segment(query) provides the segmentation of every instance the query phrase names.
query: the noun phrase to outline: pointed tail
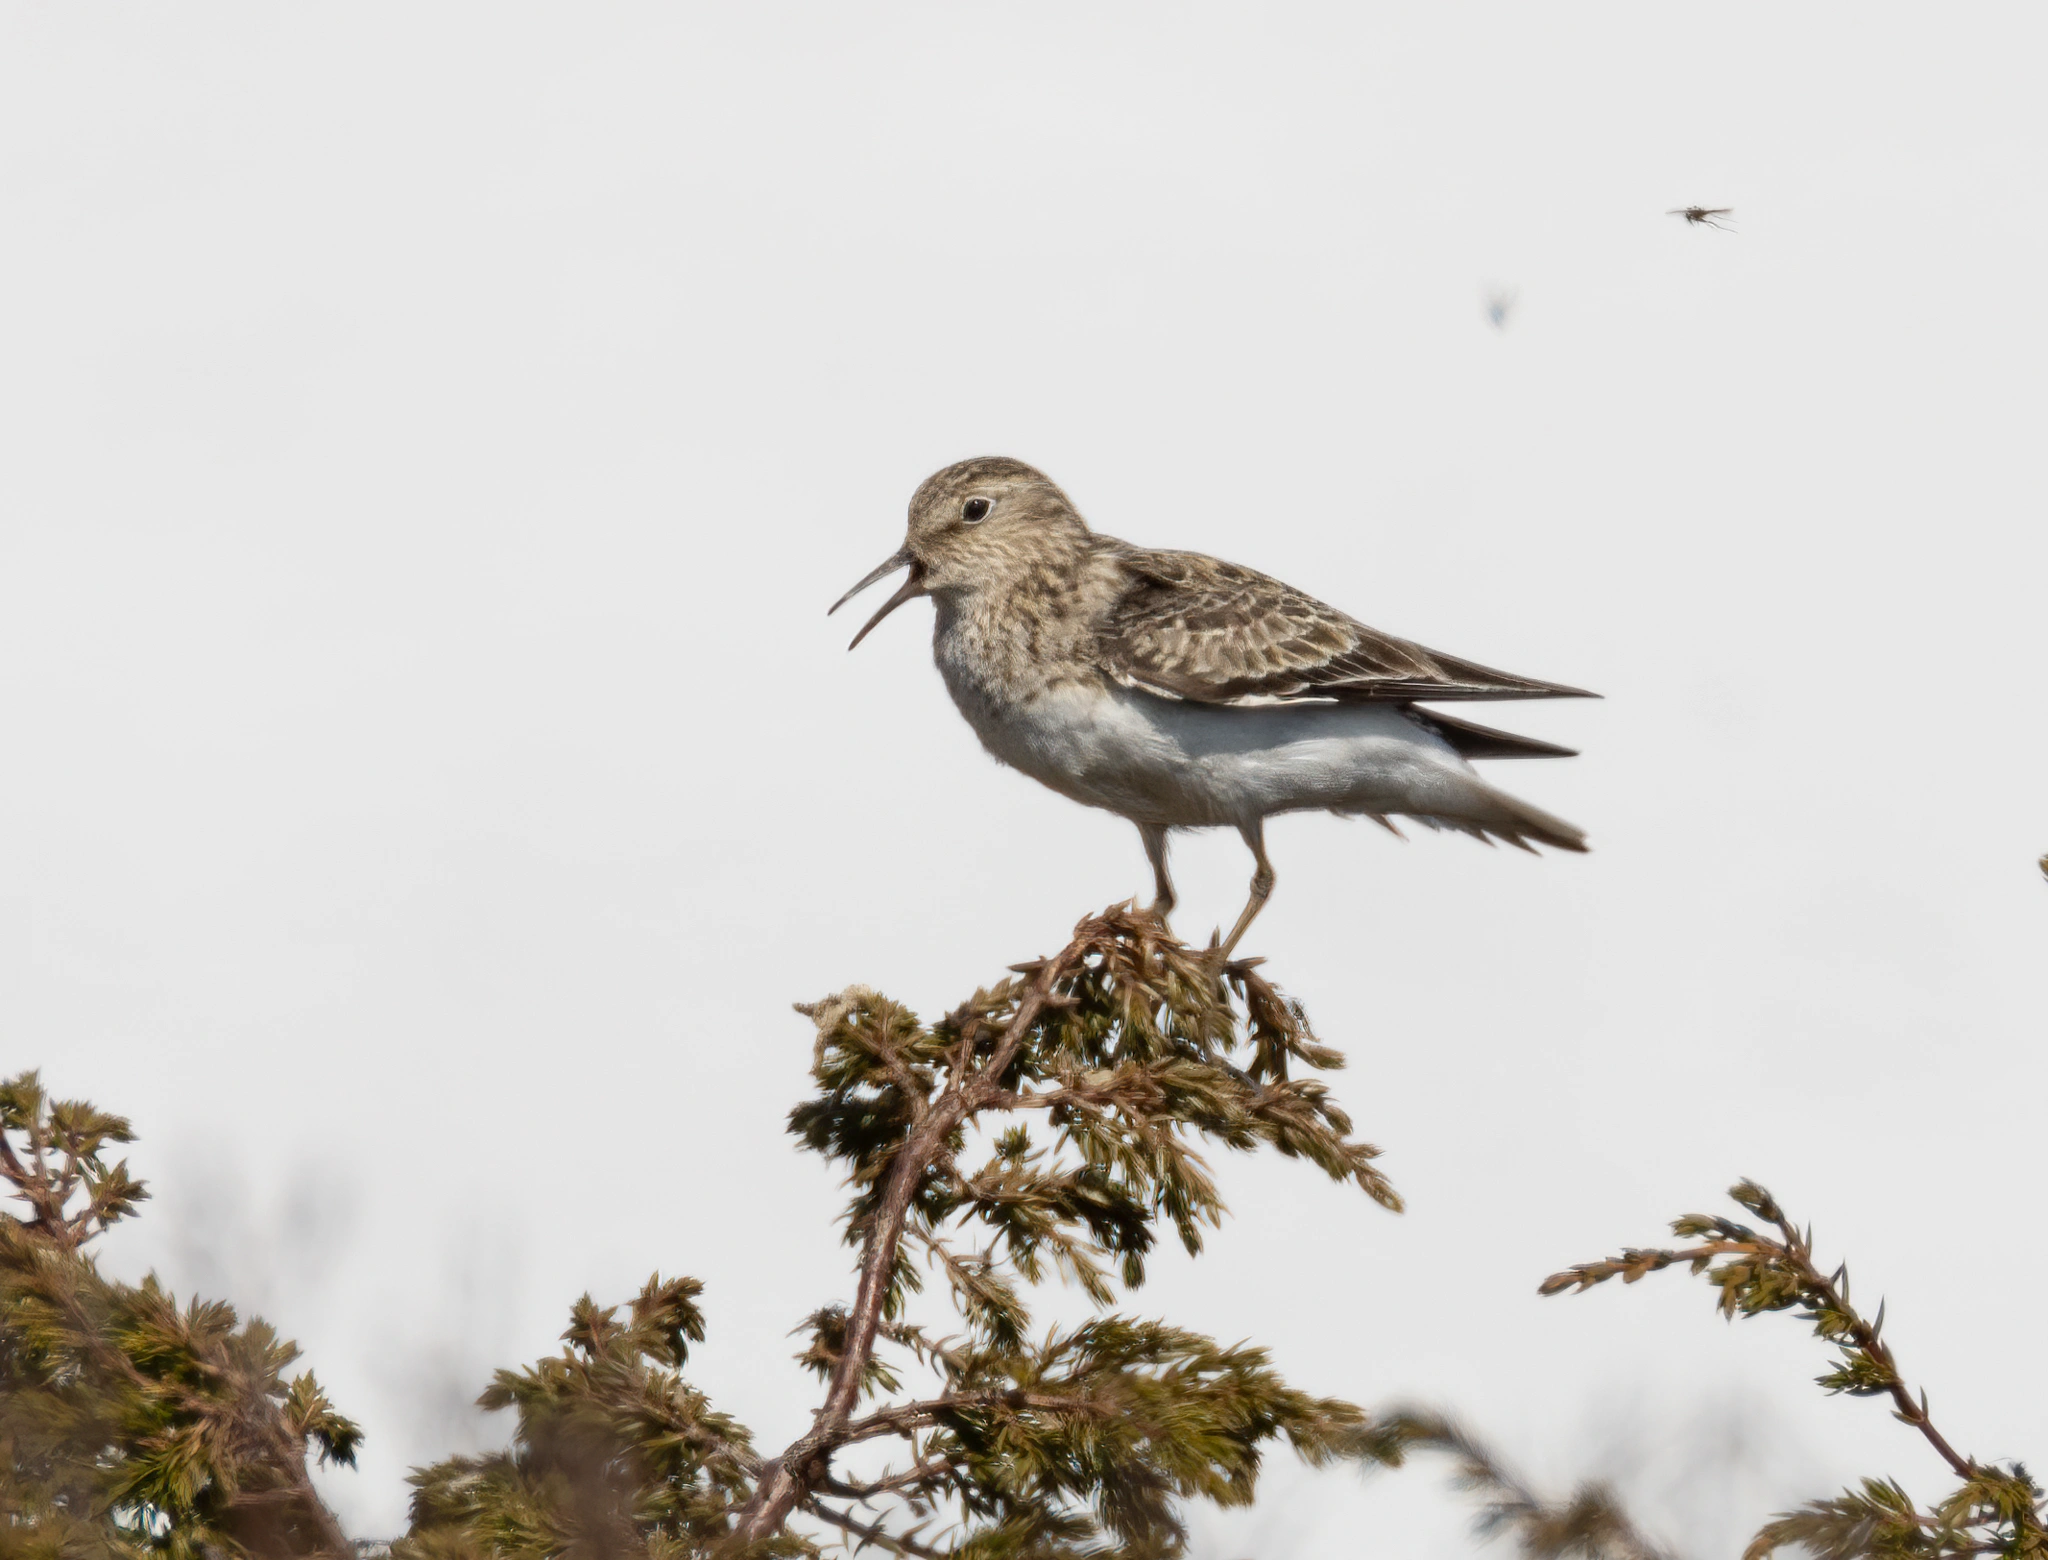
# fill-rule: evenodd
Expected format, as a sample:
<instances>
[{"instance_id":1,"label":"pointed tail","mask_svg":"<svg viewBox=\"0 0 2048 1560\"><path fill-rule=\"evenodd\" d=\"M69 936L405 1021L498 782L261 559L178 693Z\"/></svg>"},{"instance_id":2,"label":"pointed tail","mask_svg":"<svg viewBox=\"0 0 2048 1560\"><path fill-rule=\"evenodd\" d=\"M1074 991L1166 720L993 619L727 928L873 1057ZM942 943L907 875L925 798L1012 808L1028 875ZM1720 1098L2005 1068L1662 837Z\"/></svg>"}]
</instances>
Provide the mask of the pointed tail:
<instances>
[{"instance_id":1,"label":"pointed tail","mask_svg":"<svg viewBox=\"0 0 2048 1560\"><path fill-rule=\"evenodd\" d=\"M1480 830L1524 849L1529 849L1531 840L1562 850L1584 853L1589 849L1584 831L1557 817L1502 791L1487 785L1485 803L1472 809L1471 820Z\"/></svg>"}]
</instances>

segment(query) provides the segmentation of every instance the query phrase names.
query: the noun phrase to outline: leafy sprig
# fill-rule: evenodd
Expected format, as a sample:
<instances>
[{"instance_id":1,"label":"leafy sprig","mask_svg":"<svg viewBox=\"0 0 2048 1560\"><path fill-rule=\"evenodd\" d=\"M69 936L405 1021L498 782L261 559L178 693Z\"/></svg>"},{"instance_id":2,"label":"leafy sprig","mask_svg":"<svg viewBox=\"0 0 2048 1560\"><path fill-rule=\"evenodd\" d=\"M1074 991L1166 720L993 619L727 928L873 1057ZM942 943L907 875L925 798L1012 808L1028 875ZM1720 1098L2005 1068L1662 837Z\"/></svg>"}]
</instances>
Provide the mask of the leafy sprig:
<instances>
[{"instance_id":1,"label":"leafy sprig","mask_svg":"<svg viewBox=\"0 0 2048 1560\"><path fill-rule=\"evenodd\" d=\"M1816 1335L1839 1351L1838 1360L1816 1382L1830 1393L1889 1397L1895 1418L1915 1429L1959 1481L1953 1493L1922 1510L1895 1481L1867 1479L1859 1487L1775 1518L1758 1532L1744 1560L1760 1560L1794 1543L1825 1560L1993 1555L2042 1560L2048 1553L2043 1491L2019 1462L2002 1467L1961 1455L1933 1422L1926 1392L1911 1389L1884 1337L1885 1307L1869 1319L1853 1304L1846 1265L1827 1271L1815 1262L1811 1228L1800 1229L1764 1187L1746 1179L1729 1190L1730 1197L1775 1234L1715 1215L1688 1214L1672 1222L1675 1235L1698 1243L1680 1248L1626 1248L1616 1257L1577 1265L1546 1278L1539 1293L1581 1292L1619 1276L1627 1284L1678 1264L1715 1286L1724 1318L1795 1309L1809 1321Z\"/></svg>"},{"instance_id":2,"label":"leafy sprig","mask_svg":"<svg viewBox=\"0 0 2048 1560\"><path fill-rule=\"evenodd\" d=\"M35 1071L29 1071L0 1082L0 1176L12 1189L13 1199L27 1205L30 1217L19 1223L64 1248L74 1251L109 1226L130 1214L150 1195L144 1183L131 1177L125 1159L109 1166L103 1154L107 1145L133 1142L131 1123L81 1100L51 1100Z\"/></svg>"}]
</instances>

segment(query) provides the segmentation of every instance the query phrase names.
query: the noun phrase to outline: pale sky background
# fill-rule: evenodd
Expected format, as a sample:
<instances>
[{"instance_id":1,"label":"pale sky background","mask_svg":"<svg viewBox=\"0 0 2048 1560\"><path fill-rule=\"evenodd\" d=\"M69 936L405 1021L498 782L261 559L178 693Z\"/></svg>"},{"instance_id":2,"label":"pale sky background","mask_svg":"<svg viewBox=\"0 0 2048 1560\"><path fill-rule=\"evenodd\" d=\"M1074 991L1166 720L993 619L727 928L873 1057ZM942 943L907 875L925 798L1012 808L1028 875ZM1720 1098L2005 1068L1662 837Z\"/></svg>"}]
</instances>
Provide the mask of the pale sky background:
<instances>
[{"instance_id":1,"label":"pale sky background","mask_svg":"<svg viewBox=\"0 0 2048 1560\"><path fill-rule=\"evenodd\" d=\"M2048 747L2042 364L2048 341L2048 15L2037 6L491 4L0 8L0 1038L0 1063L132 1116L156 1199L104 1259L261 1310L369 1430L361 1472L324 1481L355 1533L398 1531L409 1465L507 1433L465 1407L495 1367L548 1353L578 1292L622 1299L654 1267L706 1279L712 1331L694 1377L779 1448L815 1399L786 1331L850 1286L833 1175L782 1135L811 1047L789 1004L861 979L934 1013L1149 881L1135 832L994 766L944 697L917 605L850 656L828 602L898 544L908 493L935 466L992 451L1042 464L1102 531L1246 561L1425 644L1608 696L1494 713L1585 756L1492 772L1591 832L1595 855L1542 858L1307 816L1272 829L1279 893L1247 944L1354 1060L1337 1087L1411 1205L1397 1218L1283 1160L1221 1167L1236 1214L1201 1265L1165 1260L1141 1305L1223 1336L1264 1340L1304 1386L1452 1405L1547 1487L1617 1477L1647 1524L1697 1556L1732 1554L1766 1512L1869 1472L1939 1489L1940 1465L1881 1405L1816 1392L1828 1354L1787 1317L1726 1327L1686 1278L1541 1302L1543 1274L1660 1233L1744 1173L1767 1181L1890 1310L1890 1339L1965 1452L2048 1461L2048 1365L2024 1333L2047 1278L2039 1120L2048 1070ZM1468 1555L1467 1511L1436 1473L1303 1476L1280 1458L1259 1511L1197 1520L1203 1560ZM1179 847L1188 934L1234 915L1248 867L1231 835ZM1735 232L1690 229L1665 210L1731 204ZM1520 297L1504 333L1483 317L1494 287Z\"/></svg>"}]
</instances>

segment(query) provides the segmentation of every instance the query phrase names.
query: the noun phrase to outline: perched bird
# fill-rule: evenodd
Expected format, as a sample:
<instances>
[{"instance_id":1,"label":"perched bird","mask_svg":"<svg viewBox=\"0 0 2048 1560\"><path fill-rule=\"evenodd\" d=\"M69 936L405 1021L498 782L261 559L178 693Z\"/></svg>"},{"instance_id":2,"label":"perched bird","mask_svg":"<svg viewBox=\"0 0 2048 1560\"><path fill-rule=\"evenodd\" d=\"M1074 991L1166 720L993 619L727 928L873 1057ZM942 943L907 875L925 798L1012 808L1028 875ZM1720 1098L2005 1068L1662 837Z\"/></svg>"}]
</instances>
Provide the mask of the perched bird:
<instances>
[{"instance_id":1,"label":"perched bird","mask_svg":"<svg viewBox=\"0 0 2048 1560\"><path fill-rule=\"evenodd\" d=\"M1269 897L1276 878L1263 844L1266 817L1304 809L1370 817L1391 829L1392 815L1528 848L1531 841L1583 852L1582 831L1495 788L1475 772L1468 759L1574 755L1571 750L1419 708L1421 702L1588 696L1583 690L1502 673L1380 633L1270 577L1202 554L1141 548L1091 531L1064 492L1041 472L1018 460L983 456L935 472L911 498L905 544L836 602L831 611L899 568L909 575L852 640L852 649L891 612L920 595L935 601L934 659L956 704L991 755L1073 800L1121 814L1137 825L1156 878L1155 911L1169 913L1176 899L1166 860L1169 830L1229 825L1238 828L1257 864L1248 901L1223 947L1231 951Z\"/></svg>"},{"instance_id":2,"label":"perched bird","mask_svg":"<svg viewBox=\"0 0 2048 1560\"><path fill-rule=\"evenodd\" d=\"M1690 225L1704 225L1727 231L1725 225L1715 219L1732 215L1732 208L1707 208L1699 206L1671 209L1665 214L1682 216Z\"/></svg>"}]
</instances>

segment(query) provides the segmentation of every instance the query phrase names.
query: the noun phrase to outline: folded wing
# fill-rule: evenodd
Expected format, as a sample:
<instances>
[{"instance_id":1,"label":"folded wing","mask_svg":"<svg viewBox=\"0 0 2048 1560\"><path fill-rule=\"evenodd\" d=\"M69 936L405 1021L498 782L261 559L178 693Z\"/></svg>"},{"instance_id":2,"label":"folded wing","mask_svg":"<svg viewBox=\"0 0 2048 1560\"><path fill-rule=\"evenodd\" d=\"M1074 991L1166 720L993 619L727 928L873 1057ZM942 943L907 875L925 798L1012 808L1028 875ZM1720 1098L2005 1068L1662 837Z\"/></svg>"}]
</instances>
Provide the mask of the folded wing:
<instances>
[{"instance_id":1,"label":"folded wing","mask_svg":"<svg viewBox=\"0 0 2048 1560\"><path fill-rule=\"evenodd\" d=\"M1343 702L1592 697L1586 690L1514 676L1379 632L1269 576L1199 554L1124 548L1119 554L1130 582L1106 621L1098 649L1104 668L1117 682L1169 697L1212 704L1254 704L1313 701Z\"/></svg>"}]
</instances>

